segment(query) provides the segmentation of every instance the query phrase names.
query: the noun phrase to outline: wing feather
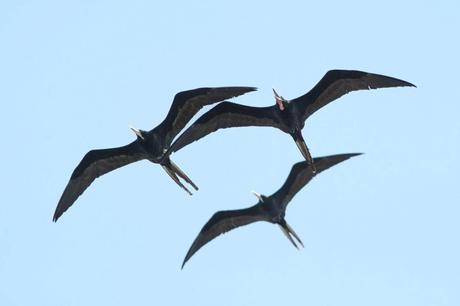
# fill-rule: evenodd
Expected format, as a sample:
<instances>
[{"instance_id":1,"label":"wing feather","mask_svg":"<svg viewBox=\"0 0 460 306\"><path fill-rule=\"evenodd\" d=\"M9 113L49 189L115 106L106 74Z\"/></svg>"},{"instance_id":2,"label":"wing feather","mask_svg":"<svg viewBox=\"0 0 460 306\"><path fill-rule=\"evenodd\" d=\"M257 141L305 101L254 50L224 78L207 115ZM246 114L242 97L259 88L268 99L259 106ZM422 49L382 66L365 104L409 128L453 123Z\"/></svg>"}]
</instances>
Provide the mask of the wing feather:
<instances>
[{"instance_id":1,"label":"wing feather","mask_svg":"<svg viewBox=\"0 0 460 306\"><path fill-rule=\"evenodd\" d=\"M139 148L137 142L133 142L125 146L114 148L89 151L83 158L72 174L70 179L58 203L53 217L53 221L56 221L77 199L89 186L96 178L102 175L133 162L138 161L147 157Z\"/></svg>"},{"instance_id":2,"label":"wing feather","mask_svg":"<svg viewBox=\"0 0 460 306\"><path fill-rule=\"evenodd\" d=\"M181 134L171 146L170 153L175 152L187 145L202 138L207 135L220 129L225 128L251 126L272 126L280 128L274 112L274 107L253 107L225 101L217 105L197 119L188 129Z\"/></svg>"},{"instance_id":3,"label":"wing feather","mask_svg":"<svg viewBox=\"0 0 460 306\"><path fill-rule=\"evenodd\" d=\"M245 209L222 211L216 212L204 226L192 244L186 255L182 265L182 268L188 260L203 246L216 237L238 227L246 225L254 222L268 220L268 218L258 204Z\"/></svg>"},{"instance_id":4,"label":"wing feather","mask_svg":"<svg viewBox=\"0 0 460 306\"><path fill-rule=\"evenodd\" d=\"M161 124L161 128L164 132L165 136L165 144L169 146L175 137L185 126L191 119L202 107L218 102L245 94L246 93L257 90L255 87L216 87L214 88L199 88L191 90L179 92L175 96L167 116Z\"/></svg>"},{"instance_id":5,"label":"wing feather","mask_svg":"<svg viewBox=\"0 0 460 306\"><path fill-rule=\"evenodd\" d=\"M284 184L278 191L271 195L274 199L275 203L278 203L282 209L286 209L286 207L298 191L300 191L315 175L312 170L311 165L310 166L306 160L295 164L292 168ZM317 174L333 166L354 156L361 155L361 153L352 153L348 154L341 154L322 157L314 158L314 164L316 168L316 174Z\"/></svg>"},{"instance_id":6,"label":"wing feather","mask_svg":"<svg viewBox=\"0 0 460 306\"><path fill-rule=\"evenodd\" d=\"M305 120L311 115L322 107L344 95L352 91L373 89L393 87L410 86L415 87L415 85L403 80L387 76L360 71L352 70L329 70L323 77L308 93L291 101L297 105L303 114L303 119Z\"/></svg>"}]
</instances>

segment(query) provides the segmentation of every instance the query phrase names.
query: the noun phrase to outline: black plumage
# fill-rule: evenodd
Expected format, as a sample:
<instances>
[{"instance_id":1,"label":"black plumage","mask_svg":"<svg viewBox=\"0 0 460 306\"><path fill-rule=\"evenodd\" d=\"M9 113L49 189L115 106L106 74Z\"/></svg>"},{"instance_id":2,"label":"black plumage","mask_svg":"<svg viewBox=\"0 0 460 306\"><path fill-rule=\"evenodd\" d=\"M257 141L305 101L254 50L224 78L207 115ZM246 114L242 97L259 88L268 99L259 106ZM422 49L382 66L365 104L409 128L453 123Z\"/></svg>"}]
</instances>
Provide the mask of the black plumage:
<instances>
[{"instance_id":1,"label":"black plumage","mask_svg":"<svg viewBox=\"0 0 460 306\"><path fill-rule=\"evenodd\" d=\"M292 168L284 184L280 189L270 196L266 196L254 193L260 201L253 206L245 209L222 211L216 212L204 226L191 246L183 261L182 268L185 264L200 248L213 239L220 235L238 227L259 221L265 221L277 224L286 236L296 248L298 247L292 236L303 246L301 240L285 220L285 214L287 206L297 192L301 190L315 175L312 166L308 162L304 161L295 164ZM315 158L314 162L317 174L337 164L361 153L349 153Z\"/></svg>"},{"instance_id":2,"label":"black plumage","mask_svg":"<svg viewBox=\"0 0 460 306\"><path fill-rule=\"evenodd\" d=\"M257 89L253 87L218 87L214 88L201 88L180 92L176 94L166 118L156 127L149 131L139 130L132 128L138 138L127 145L115 148L94 150L88 152L75 169L58 203L53 218L53 222L57 220L77 199L92 182L98 177L123 166L144 159L160 164L175 182L190 194L192 193L180 182L179 178L183 179L198 191L198 188L177 165L170 160L169 156L165 155L172 141L188 122L202 107L247 93Z\"/></svg>"},{"instance_id":3,"label":"black plumage","mask_svg":"<svg viewBox=\"0 0 460 306\"><path fill-rule=\"evenodd\" d=\"M268 107L252 107L229 102L224 102L217 105L198 119L174 141L169 151L174 152L191 143L219 129L225 128L251 126L269 126L277 128L286 133L290 134L306 160L312 163L312 158L301 132L308 117L327 104L352 91L403 86L415 86L408 82L388 76L353 70L330 70L323 77L308 93L293 100L286 100L274 91L276 101L275 105Z\"/></svg>"}]
</instances>

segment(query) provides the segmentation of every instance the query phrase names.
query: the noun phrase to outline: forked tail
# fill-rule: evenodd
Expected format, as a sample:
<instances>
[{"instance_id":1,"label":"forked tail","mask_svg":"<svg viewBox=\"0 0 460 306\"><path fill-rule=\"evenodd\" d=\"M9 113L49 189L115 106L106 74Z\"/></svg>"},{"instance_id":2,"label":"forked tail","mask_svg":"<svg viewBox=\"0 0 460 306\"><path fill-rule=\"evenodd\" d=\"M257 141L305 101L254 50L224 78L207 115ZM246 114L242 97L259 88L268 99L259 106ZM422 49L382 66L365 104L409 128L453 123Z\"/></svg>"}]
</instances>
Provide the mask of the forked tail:
<instances>
[{"instance_id":1,"label":"forked tail","mask_svg":"<svg viewBox=\"0 0 460 306\"><path fill-rule=\"evenodd\" d=\"M173 162L168 158L165 158L161 164L163 168L174 181L190 195L192 195L192 193L179 179L179 177L186 181L189 184L196 190L198 190L198 188L188 176Z\"/></svg>"},{"instance_id":2,"label":"forked tail","mask_svg":"<svg viewBox=\"0 0 460 306\"><path fill-rule=\"evenodd\" d=\"M279 226L282 231L291 243L298 249L298 245L297 245L292 237L293 236L303 248L304 246L302 242L298 236L289 224L283 219L280 223L278 223Z\"/></svg>"}]
</instances>

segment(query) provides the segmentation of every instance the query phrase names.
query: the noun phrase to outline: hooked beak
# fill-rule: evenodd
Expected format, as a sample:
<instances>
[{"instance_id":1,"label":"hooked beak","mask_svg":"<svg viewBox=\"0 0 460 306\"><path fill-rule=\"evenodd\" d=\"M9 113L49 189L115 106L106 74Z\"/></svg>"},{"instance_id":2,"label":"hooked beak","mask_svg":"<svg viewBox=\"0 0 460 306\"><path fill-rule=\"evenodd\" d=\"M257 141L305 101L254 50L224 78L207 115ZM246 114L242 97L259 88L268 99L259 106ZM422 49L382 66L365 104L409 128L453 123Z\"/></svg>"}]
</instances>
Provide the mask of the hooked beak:
<instances>
[{"instance_id":1,"label":"hooked beak","mask_svg":"<svg viewBox=\"0 0 460 306\"><path fill-rule=\"evenodd\" d=\"M141 133L140 130L137 129L131 126L130 127L130 128L136 135L137 136L143 140L145 140L145 139Z\"/></svg>"},{"instance_id":2,"label":"hooked beak","mask_svg":"<svg viewBox=\"0 0 460 306\"><path fill-rule=\"evenodd\" d=\"M306 161L312 166L313 173L316 173L316 167L314 166L314 162L312 157L300 131L299 131L292 135L297 146L301 152Z\"/></svg>"},{"instance_id":3,"label":"hooked beak","mask_svg":"<svg viewBox=\"0 0 460 306\"><path fill-rule=\"evenodd\" d=\"M276 102L281 111L284 111L285 108L283 104L283 100L284 101L286 100L276 92L274 88L272 88Z\"/></svg>"},{"instance_id":4,"label":"hooked beak","mask_svg":"<svg viewBox=\"0 0 460 306\"><path fill-rule=\"evenodd\" d=\"M284 222L278 224L280 228L283 233L294 246L298 249L300 249L299 248L292 237L293 236L298 242L302 247L304 247L303 243L293 229L289 225L286 221L283 220Z\"/></svg>"},{"instance_id":5,"label":"hooked beak","mask_svg":"<svg viewBox=\"0 0 460 306\"><path fill-rule=\"evenodd\" d=\"M264 202L262 197L261 194L258 193L254 191L251 191L257 198L260 202Z\"/></svg>"}]
</instances>

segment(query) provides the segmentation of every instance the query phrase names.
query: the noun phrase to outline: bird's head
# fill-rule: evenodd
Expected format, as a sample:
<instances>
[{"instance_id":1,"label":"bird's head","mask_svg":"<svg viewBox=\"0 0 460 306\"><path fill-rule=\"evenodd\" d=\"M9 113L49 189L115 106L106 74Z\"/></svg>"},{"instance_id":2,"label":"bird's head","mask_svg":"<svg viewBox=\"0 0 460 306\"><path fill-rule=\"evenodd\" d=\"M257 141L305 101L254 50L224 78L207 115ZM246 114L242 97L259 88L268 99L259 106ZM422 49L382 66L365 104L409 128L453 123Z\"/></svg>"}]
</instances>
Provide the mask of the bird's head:
<instances>
[{"instance_id":1,"label":"bird's head","mask_svg":"<svg viewBox=\"0 0 460 306\"><path fill-rule=\"evenodd\" d=\"M278 106L281 111L284 111L286 107L289 102L286 99L279 95L278 94L275 90L274 88L273 91L277 106Z\"/></svg>"},{"instance_id":2,"label":"bird's head","mask_svg":"<svg viewBox=\"0 0 460 306\"><path fill-rule=\"evenodd\" d=\"M137 129L133 127L130 127L131 130L136 134L137 138L141 140L145 140L146 136L145 138L147 132L142 130Z\"/></svg>"},{"instance_id":3,"label":"bird's head","mask_svg":"<svg viewBox=\"0 0 460 306\"><path fill-rule=\"evenodd\" d=\"M268 198L265 196L258 193L254 191L251 192L256 196L260 203L262 203L266 202Z\"/></svg>"}]
</instances>

